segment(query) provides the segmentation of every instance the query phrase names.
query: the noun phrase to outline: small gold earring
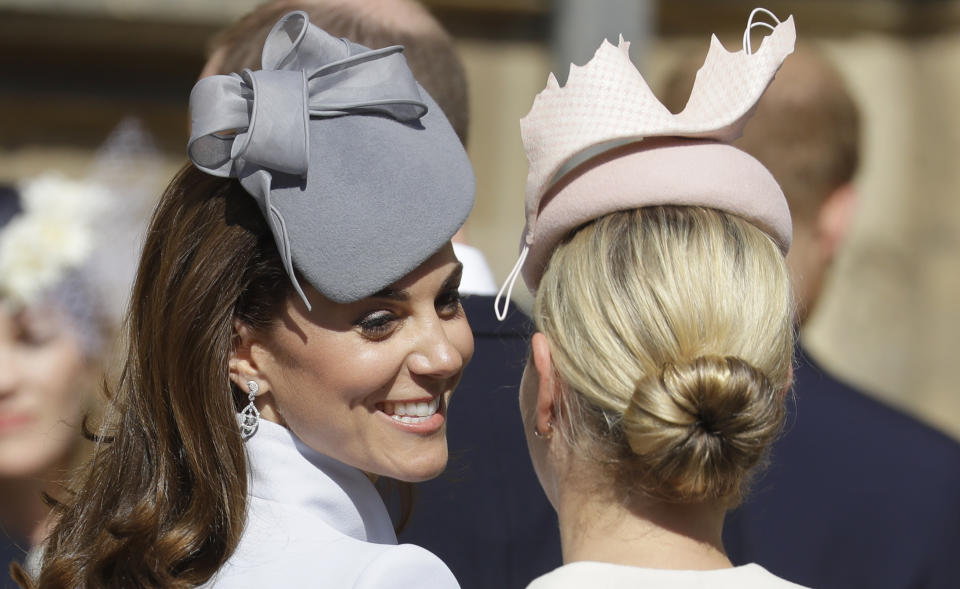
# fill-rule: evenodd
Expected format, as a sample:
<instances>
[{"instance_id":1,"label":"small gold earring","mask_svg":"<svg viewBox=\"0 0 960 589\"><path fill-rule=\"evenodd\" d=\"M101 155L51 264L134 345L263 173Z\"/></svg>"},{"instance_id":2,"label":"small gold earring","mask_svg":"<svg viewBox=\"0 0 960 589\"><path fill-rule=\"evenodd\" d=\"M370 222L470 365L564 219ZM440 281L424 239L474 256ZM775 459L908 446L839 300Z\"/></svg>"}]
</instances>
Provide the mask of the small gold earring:
<instances>
[{"instance_id":1,"label":"small gold earring","mask_svg":"<svg viewBox=\"0 0 960 589\"><path fill-rule=\"evenodd\" d=\"M541 432L538 426L535 426L534 433L535 437L542 439L547 439L551 438L554 432L553 424L552 421L548 423L547 429L545 432Z\"/></svg>"}]
</instances>

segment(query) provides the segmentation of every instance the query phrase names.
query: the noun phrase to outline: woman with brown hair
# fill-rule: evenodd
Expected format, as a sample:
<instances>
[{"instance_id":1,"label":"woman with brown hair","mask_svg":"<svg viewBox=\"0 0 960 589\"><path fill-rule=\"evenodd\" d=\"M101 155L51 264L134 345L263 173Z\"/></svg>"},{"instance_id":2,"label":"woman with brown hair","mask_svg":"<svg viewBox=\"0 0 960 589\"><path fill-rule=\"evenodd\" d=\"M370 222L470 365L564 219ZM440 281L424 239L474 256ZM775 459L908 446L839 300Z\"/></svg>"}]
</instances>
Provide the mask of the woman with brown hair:
<instances>
[{"instance_id":1,"label":"woman with brown hair","mask_svg":"<svg viewBox=\"0 0 960 589\"><path fill-rule=\"evenodd\" d=\"M532 582L530 588L618 587L723 588L798 587L753 564L733 568L722 547L721 532L724 513L738 502L751 471L757 467L782 424L784 396L790 384L794 305L784 256L792 234L785 198L767 169L729 144L784 58L792 51L795 37L792 18L778 24L755 52L751 50L748 25L743 52L729 53L715 40L685 110L675 116L661 106L631 64L625 42L618 49L605 42L588 65L572 70L562 89L552 77L521 125L530 166L523 253L517 267L535 296L534 318L537 329L521 386L520 403L533 464L559 519L564 565Z\"/></svg>"},{"instance_id":2,"label":"woman with brown hair","mask_svg":"<svg viewBox=\"0 0 960 589\"><path fill-rule=\"evenodd\" d=\"M314 587L457 587L443 563L421 548L396 545L392 524L370 479L422 480L439 474L446 462L445 413L449 398L474 347L457 291L460 268L448 241L466 218L473 200L473 172L455 134L433 101L414 81L397 47L371 51L310 26L304 13L290 13L277 24L264 45L262 70L202 79L191 94L192 133L189 150L192 163L175 178L161 199L147 236L129 317L129 354L87 475L77 482L74 496L59 507L59 523L48 540L37 587Z\"/></svg>"}]
</instances>

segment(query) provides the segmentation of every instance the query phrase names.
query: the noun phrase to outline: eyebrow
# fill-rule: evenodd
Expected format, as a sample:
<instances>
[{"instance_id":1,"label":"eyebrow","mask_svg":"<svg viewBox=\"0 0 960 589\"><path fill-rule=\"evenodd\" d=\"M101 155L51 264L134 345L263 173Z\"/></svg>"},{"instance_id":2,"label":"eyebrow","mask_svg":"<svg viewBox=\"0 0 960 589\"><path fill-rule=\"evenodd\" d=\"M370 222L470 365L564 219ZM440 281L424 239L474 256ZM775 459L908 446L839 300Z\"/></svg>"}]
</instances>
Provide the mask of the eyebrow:
<instances>
[{"instance_id":1,"label":"eyebrow","mask_svg":"<svg viewBox=\"0 0 960 589\"><path fill-rule=\"evenodd\" d=\"M442 285L441 290L448 290L452 288L458 288L462 278L463 270L463 263L458 262Z\"/></svg>"},{"instance_id":2,"label":"eyebrow","mask_svg":"<svg viewBox=\"0 0 960 589\"><path fill-rule=\"evenodd\" d=\"M370 298L380 298L401 301L405 301L409 299L409 295L408 291L401 289L402 290L397 290L387 287L371 295Z\"/></svg>"},{"instance_id":3,"label":"eyebrow","mask_svg":"<svg viewBox=\"0 0 960 589\"><path fill-rule=\"evenodd\" d=\"M409 292L405 289L398 290L388 287L371 295L371 298L381 298L399 301L407 301L410 297ZM447 290L458 287L460 281L462 277L463 269L463 264L458 262L442 285L440 290Z\"/></svg>"}]
</instances>

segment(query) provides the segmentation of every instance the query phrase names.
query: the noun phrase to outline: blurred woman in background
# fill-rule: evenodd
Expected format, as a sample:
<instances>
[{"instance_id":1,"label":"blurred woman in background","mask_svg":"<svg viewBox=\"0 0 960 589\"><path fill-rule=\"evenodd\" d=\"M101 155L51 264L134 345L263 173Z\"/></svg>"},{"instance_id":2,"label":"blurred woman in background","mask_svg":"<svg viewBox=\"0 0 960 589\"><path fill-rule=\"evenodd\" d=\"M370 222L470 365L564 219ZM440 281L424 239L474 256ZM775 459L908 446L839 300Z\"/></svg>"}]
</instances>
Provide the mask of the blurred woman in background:
<instances>
[{"instance_id":1,"label":"blurred woman in background","mask_svg":"<svg viewBox=\"0 0 960 589\"><path fill-rule=\"evenodd\" d=\"M0 498L0 523L5 533L4 570L12 557L22 561L28 549L40 543L49 531L49 508L42 495L61 496L58 483L66 479L71 467L79 463L90 449L80 432L84 416L95 407L95 394L112 330L97 293L85 279L83 270L96 246L90 212L106 200L106 192L97 186L46 175L26 184L21 192L8 188L0 192Z\"/></svg>"},{"instance_id":2,"label":"blurred woman in background","mask_svg":"<svg viewBox=\"0 0 960 589\"><path fill-rule=\"evenodd\" d=\"M11 560L24 561L28 551L42 543L51 526L49 506L43 495L63 500L63 485L72 470L88 457L92 446L83 434L83 425L89 417L95 426L102 404L97 393L113 368L116 339L130 290L148 210L153 205L162 163L150 134L136 118L125 118L117 125L98 150L83 179L71 179L51 171L22 181L17 187L0 187L0 570L4 573ZM30 552L31 567L38 553Z\"/></svg>"}]
</instances>

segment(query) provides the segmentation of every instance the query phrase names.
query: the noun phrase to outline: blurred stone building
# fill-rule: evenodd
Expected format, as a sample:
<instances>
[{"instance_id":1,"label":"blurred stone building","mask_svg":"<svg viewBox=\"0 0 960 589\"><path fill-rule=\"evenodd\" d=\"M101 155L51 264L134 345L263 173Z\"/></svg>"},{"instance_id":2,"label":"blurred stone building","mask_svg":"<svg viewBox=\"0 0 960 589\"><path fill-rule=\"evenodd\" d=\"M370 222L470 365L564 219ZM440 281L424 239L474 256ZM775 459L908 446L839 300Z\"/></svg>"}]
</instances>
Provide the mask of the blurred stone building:
<instances>
[{"instance_id":1,"label":"blurred stone building","mask_svg":"<svg viewBox=\"0 0 960 589\"><path fill-rule=\"evenodd\" d=\"M960 344L960 109L960 0L776 0L763 4L782 17L794 14L800 37L820 43L846 76L864 114L864 159L858 181L862 201L854 232L837 265L833 280L806 337L820 360L838 374L960 438L960 385L954 371ZM211 34L256 4L249 0L0 0L0 182L9 183L49 168L82 175L98 145L123 116L138 116L154 136L170 174L185 162L187 96L204 59L205 46ZM578 6L576 0L426 0L458 40L471 85L472 124L469 150L477 170L479 200L467 226L471 240L487 252L497 277L502 280L514 262L522 218L526 166L517 124L544 83L558 53L558 19ZM728 39L738 36L755 1L679 0L625 0L581 1L600 23L618 22L604 11L638 15L643 23L620 21L626 34L643 34L632 55L654 82L680 55L696 47L706 52L709 32ZM599 37L585 42L595 48Z\"/></svg>"}]
</instances>

